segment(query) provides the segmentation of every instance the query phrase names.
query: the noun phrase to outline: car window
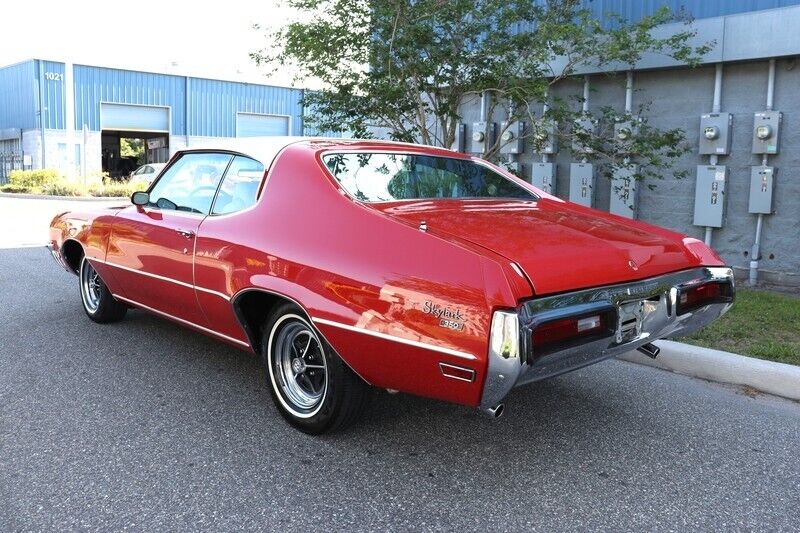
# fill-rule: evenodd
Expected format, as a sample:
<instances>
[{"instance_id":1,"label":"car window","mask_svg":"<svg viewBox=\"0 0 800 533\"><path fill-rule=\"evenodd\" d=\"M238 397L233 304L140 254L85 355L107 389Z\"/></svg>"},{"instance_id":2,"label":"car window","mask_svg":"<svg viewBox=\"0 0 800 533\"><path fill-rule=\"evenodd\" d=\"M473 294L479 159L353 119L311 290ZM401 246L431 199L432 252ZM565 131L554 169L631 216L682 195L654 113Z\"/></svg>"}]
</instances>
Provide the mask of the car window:
<instances>
[{"instance_id":1,"label":"car window","mask_svg":"<svg viewBox=\"0 0 800 533\"><path fill-rule=\"evenodd\" d=\"M154 171L153 167L149 166L145 166L142 173L149 174L154 173Z\"/></svg>"},{"instance_id":2,"label":"car window","mask_svg":"<svg viewBox=\"0 0 800 533\"><path fill-rule=\"evenodd\" d=\"M183 155L170 166L168 170L161 175L150 190L150 206L160 208L204 214L209 212L218 184L233 156L219 153L188 153Z\"/></svg>"},{"instance_id":3,"label":"car window","mask_svg":"<svg viewBox=\"0 0 800 533\"><path fill-rule=\"evenodd\" d=\"M265 169L262 164L252 159L242 156L236 156L231 163L227 171L220 187L213 207L212 214L227 214L243 210L255 204L259 187L263 178Z\"/></svg>"},{"instance_id":4,"label":"car window","mask_svg":"<svg viewBox=\"0 0 800 533\"><path fill-rule=\"evenodd\" d=\"M323 155L323 161L333 176L353 198L366 202L375 202L422 199L495 198L537 199L533 193L489 168L469 160L421 155L390 153L343 153Z\"/></svg>"},{"instance_id":5,"label":"car window","mask_svg":"<svg viewBox=\"0 0 800 533\"><path fill-rule=\"evenodd\" d=\"M134 175L136 175L144 173L145 169L145 167L143 166L141 167L139 167L134 173Z\"/></svg>"}]
</instances>

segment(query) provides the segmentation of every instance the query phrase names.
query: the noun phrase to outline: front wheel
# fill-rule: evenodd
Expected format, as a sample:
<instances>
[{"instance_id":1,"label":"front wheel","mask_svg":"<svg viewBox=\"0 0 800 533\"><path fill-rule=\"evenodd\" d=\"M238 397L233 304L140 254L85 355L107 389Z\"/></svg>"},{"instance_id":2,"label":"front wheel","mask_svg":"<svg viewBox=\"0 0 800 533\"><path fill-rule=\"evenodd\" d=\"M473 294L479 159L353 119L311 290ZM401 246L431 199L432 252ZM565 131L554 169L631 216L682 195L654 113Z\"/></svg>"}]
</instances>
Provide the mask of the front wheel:
<instances>
[{"instance_id":1,"label":"front wheel","mask_svg":"<svg viewBox=\"0 0 800 533\"><path fill-rule=\"evenodd\" d=\"M86 257L84 256L81 261L79 273L80 293L84 310L90 319L99 323L109 323L121 320L126 316L127 306L115 299L105 284Z\"/></svg>"},{"instance_id":2,"label":"front wheel","mask_svg":"<svg viewBox=\"0 0 800 533\"><path fill-rule=\"evenodd\" d=\"M345 428L359 418L367 402L370 387L344 363L321 337L302 311L294 304L283 304L272 313L265 324L262 343L262 356L273 399L280 413L291 425L309 434L320 434Z\"/></svg>"}]
</instances>

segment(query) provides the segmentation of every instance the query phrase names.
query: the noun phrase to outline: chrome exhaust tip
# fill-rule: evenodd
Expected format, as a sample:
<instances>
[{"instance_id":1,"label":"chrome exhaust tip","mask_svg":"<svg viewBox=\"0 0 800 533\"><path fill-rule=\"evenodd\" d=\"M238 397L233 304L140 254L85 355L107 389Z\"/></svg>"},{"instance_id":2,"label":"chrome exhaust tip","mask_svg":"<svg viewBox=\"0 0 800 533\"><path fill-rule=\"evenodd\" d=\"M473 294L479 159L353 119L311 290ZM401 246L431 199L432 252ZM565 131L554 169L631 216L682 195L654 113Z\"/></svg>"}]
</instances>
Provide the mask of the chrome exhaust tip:
<instances>
[{"instance_id":1,"label":"chrome exhaust tip","mask_svg":"<svg viewBox=\"0 0 800 533\"><path fill-rule=\"evenodd\" d=\"M500 418L504 412L504 403L500 403L493 407L483 408L483 412L491 418L494 419Z\"/></svg>"},{"instance_id":2,"label":"chrome exhaust tip","mask_svg":"<svg viewBox=\"0 0 800 533\"><path fill-rule=\"evenodd\" d=\"M654 359L658 356L660 352L660 348L651 343L648 343L644 345L637 348L638 351L651 358Z\"/></svg>"}]
</instances>

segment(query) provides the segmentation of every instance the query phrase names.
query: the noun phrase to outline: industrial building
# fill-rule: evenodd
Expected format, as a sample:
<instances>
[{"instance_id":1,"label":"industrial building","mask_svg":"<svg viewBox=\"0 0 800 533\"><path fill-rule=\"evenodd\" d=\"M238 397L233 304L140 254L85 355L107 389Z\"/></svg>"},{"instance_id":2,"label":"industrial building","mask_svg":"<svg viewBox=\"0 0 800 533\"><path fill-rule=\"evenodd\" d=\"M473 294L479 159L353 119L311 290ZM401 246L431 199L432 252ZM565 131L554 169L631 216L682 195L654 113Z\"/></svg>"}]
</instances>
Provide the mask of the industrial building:
<instances>
[{"instance_id":1,"label":"industrial building","mask_svg":"<svg viewBox=\"0 0 800 533\"><path fill-rule=\"evenodd\" d=\"M125 175L135 163L120 157L120 138L143 139L145 163L165 162L176 149L210 138L245 136L303 134L302 90L297 89L186 76L135 71L33 59L0 69L0 155L0 182L10 168L56 168L68 174L109 172L113 175Z\"/></svg>"},{"instance_id":2,"label":"industrial building","mask_svg":"<svg viewBox=\"0 0 800 533\"><path fill-rule=\"evenodd\" d=\"M600 18L614 12L633 22L665 5L693 16L694 44L713 43L713 48L694 69L661 55L645 56L632 72L609 72L588 67L578 72L578 79L562 82L551 91L555 98L585 97L589 114L598 116L605 105L624 113L627 103L634 110L646 103L648 124L663 129L684 129L691 151L676 161L675 169L688 175L680 180L670 173L648 183L654 190L618 175L613 181L601 176L591 160L569 146L551 146L547 153L536 152L530 143L522 143L504 156L526 179L560 197L600 209L666 227L710 243L740 278L770 282L786 286L800 286L800 81L800 0L669 0L643 2L639 0L584 0L584 5ZM472 135L488 121L499 127L505 116L481 116L481 105L477 99L459 110L464 124L458 150L480 153L483 148ZM663 28L663 34L687 30L683 22ZM569 124L558 124L558 128L571 128Z\"/></svg>"}]
</instances>

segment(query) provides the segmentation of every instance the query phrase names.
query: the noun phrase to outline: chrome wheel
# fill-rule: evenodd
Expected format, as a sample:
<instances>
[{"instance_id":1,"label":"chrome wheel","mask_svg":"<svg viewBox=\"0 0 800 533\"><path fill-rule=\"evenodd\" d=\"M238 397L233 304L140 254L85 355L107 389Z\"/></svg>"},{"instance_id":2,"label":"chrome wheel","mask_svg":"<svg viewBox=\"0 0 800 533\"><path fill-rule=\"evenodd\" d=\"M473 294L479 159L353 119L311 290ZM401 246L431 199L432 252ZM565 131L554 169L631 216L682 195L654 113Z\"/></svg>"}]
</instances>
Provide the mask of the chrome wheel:
<instances>
[{"instance_id":1,"label":"chrome wheel","mask_svg":"<svg viewBox=\"0 0 800 533\"><path fill-rule=\"evenodd\" d=\"M320 340L308 322L297 314L286 314L275 323L270 334L268 348L269 371L273 386L282 405L295 416L302 418L312 417L318 412L324 402L328 386L328 371L326 357Z\"/></svg>"},{"instance_id":2,"label":"chrome wheel","mask_svg":"<svg viewBox=\"0 0 800 533\"><path fill-rule=\"evenodd\" d=\"M92 314L96 313L100 305L103 287L103 283L98 274L89 262L84 258L81 267L81 293L84 305L87 311Z\"/></svg>"}]
</instances>

